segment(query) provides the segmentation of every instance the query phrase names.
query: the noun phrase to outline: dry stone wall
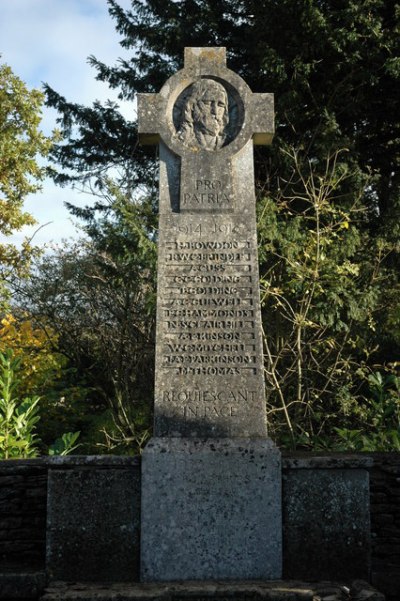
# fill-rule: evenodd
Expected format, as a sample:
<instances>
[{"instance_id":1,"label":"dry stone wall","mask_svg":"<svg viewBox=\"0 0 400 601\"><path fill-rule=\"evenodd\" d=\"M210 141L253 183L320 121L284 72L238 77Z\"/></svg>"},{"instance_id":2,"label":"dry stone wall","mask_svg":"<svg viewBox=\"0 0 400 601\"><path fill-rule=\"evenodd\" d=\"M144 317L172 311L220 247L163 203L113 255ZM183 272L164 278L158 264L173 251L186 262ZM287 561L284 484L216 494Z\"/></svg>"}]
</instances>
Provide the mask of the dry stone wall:
<instances>
[{"instance_id":1,"label":"dry stone wall","mask_svg":"<svg viewBox=\"0 0 400 601\"><path fill-rule=\"evenodd\" d=\"M283 482L283 529L284 551L284 578L317 581L322 577L328 580L350 582L356 579L369 580L371 551L369 488L369 477L368 468L373 461L368 457L335 455L322 457L310 457L308 453L291 457L285 457L282 476Z\"/></svg>"},{"instance_id":2,"label":"dry stone wall","mask_svg":"<svg viewBox=\"0 0 400 601\"><path fill-rule=\"evenodd\" d=\"M47 461L39 458L34 460L13 460L0 462L0 565L2 569L11 569L15 566L36 569L44 567L45 561L46 517L47 485Z\"/></svg>"},{"instance_id":3,"label":"dry stone wall","mask_svg":"<svg viewBox=\"0 0 400 601\"><path fill-rule=\"evenodd\" d=\"M13 570L41 570L45 564L47 474L51 460L45 458L22 461L0 461L0 583L2 572ZM367 458L369 464L371 524L371 583L385 594L387 601L397 601L400 597L400 453L377 453L361 456L363 467ZM289 474L296 458L295 454L285 455L283 462L284 471ZM353 456L353 468L358 470L357 456ZM309 454L309 463L315 462L315 458ZM307 461L303 455L302 462Z\"/></svg>"}]
</instances>

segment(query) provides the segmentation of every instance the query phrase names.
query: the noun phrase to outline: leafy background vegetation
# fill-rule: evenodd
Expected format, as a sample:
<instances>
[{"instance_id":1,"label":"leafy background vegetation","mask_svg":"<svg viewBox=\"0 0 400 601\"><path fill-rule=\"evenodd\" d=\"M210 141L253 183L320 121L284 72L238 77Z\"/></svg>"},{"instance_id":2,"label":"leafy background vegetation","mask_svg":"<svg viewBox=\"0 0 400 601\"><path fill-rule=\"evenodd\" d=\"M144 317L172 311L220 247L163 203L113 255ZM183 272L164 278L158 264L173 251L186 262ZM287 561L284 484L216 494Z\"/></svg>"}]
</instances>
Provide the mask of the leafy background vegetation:
<instances>
[{"instance_id":1,"label":"leafy background vegetation","mask_svg":"<svg viewBox=\"0 0 400 601\"><path fill-rule=\"evenodd\" d=\"M240 74L255 92L275 92L276 134L271 148L257 148L256 159L261 287L265 341L265 371L270 434L278 444L286 448L372 450L400 449L398 360L400 343L399 276L399 166L400 122L397 93L400 76L400 7L392 0L311 0L291 1L219 0L132 0L132 9L124 12L115 0L109 0L109 9L124 48L132 51L131 59L110 67L91 57L96 77L120 92L120 98L134 101L136 93L158 91L167 78L183 65L184 46L227 46L229 67ZM93 194L95 202L84 210L69 206L71 213L81 220L86 238L36 261L28 279L12 268L6 276L14 298L3 323L2 348L21 352L24 327L34 339L37 330L46 333L47 346L42 348L42 379L22 378L23 386L36 382L46 412L35 426L44 446L66 431L81 431L81 452L137 452L150 434L153 372L157 222L157 150L138 146L136 123L124 120L115 104L76 106L46 85L46 102L59 111L60 139L51 141L52 175L60 185L81 185ZM7 338L15 327L14 342Z\"/></svg>"}]
</instances>

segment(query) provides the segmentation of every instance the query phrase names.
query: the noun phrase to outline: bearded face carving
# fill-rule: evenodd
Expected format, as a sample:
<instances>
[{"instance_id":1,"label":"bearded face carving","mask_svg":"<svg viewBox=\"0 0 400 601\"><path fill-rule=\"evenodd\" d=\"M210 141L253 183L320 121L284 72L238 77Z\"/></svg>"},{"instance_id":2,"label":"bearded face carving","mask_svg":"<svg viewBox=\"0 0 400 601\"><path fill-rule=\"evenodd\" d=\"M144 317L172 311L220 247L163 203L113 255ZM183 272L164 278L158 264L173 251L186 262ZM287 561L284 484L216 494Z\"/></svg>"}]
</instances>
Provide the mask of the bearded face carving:
<instances>
[{"instance_id":1,"label":"bearded face carving","mask_svg":"<svg viewBox=\"0 0 400 601\"><path fill-rule=\"evenodd\" d=\"M223 85L212 79L204 79L200 80L192 85L182 110L181 122L176 135L179 140L189 147L213 151L222 148L227 142L227 126L229 122L228 97L227 93Z\"/></svg>"}]
</instances>

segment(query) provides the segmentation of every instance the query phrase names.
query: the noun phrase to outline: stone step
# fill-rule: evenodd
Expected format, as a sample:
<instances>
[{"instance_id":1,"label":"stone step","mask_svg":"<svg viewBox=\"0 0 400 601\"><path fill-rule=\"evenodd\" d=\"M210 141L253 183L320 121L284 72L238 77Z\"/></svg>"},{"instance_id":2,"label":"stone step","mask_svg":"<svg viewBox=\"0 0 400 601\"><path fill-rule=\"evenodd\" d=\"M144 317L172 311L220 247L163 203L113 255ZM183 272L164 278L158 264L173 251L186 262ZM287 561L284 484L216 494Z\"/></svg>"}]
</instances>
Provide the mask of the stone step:
<instances>
[{"instance_id":1,"label":"stone step","mask_svg":"<svg viewBox=\"0 0 400 601\"><path fill-rule=\"evenodd\" d=\"M27 600L34 600L38 599L46 584L46 576L45 571L33 571L9 568L0 567L0 600L8 601L20 599Z\"/></svg>"},{"instance_id":2,"label":"stone step","mask_svg":"<svg viewBox=\"0 0 400 601\"><path fill-rule=\"evenodd\" d=\"M68 583L56 582L50 584L39 601L236 601L349 601L356 598L350 595L350 590L346 586L335 583L304 583L292 581L272 581L264 582L191 582L131 584L127 583L111 584ZM358 598L370 601L384 601L384 597L378 593L374 596L375 592L365 583L363 590L367 592L367 596L362 596Z\"/></svg>"}]
</instances>

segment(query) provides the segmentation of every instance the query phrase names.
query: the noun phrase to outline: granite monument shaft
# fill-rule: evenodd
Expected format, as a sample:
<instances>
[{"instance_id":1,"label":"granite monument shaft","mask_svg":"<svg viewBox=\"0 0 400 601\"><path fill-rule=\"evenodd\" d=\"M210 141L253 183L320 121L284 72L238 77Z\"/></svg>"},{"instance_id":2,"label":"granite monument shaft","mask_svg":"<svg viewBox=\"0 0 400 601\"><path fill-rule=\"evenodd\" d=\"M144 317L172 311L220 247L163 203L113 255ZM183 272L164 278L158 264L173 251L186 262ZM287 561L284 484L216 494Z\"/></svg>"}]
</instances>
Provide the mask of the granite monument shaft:
<instances>
[{"instance_id":1,"label":"granite monument shaft","mask_svg":"<svg viewBox=\"0 0 400 601\"><path fill-rule=\"evenodd\" d=\"M253 143L271 143L273 132L273 94L253 94L243 80L225 67L225 48L189 49L185 51L185 68L169 79L160 94L139 94L139 135L144 143L160 143L160 195L155 407L155 435L160 436L266 436L265 403L264 393L253 165Z\"/></svg>"}]
</instances>

